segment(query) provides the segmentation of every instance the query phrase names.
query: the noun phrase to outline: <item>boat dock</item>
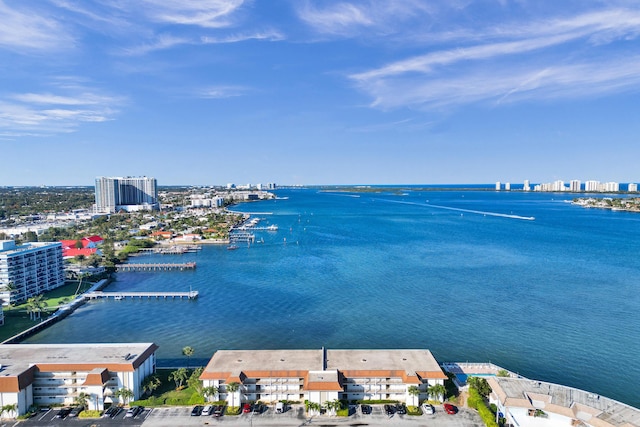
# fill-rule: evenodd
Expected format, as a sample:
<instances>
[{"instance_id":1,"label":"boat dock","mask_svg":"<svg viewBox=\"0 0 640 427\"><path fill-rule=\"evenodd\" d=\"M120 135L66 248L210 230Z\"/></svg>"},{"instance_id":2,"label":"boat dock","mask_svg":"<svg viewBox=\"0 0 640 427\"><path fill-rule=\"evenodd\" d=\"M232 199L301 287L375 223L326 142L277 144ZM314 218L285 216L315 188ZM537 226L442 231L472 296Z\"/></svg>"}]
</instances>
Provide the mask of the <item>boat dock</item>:
<instances>
[{"instance_id":1,"label":"boat dock","mask_svg":"<svg viewBox=\"0 0 640 427\"><path fill-rule=\"evenodd\" d=\"M201 247L194 245L177 245L173 246L167 246L148 248L140 248L138 254L165 254L176 255L195 252L201 250Z\"/></svg>"},{"instance_id":2,"label":"boat dock","mask_svg":"<svg viewBox=\"0 0 640 427\"><path fill-rule=\"evenodd\" d=\"M146 271L155 271L192 270L196 268L196 262L190 262L188 263L139 263L121 264L116 266L116 272L123 272Z\"/></svg>"},{"instance_id":3,"label":"boat dock","mask_svg":"<svg viewBox=\"0 0 640 427\"><path fill-rule=\"evenodd\" d=\"M84 297L88 299L111 298L118 300L129 298L154 298L158 299L161 298L165 299L169 298L173 299L178 298L197 299L199 294L198 291L180 292L109 292L96 291L92 292L84 293Z\"/></svg>"},{"instance_id":4,"label":"boat dock","mask_svg":"<svg viewBox=\"0 0 640 427\"><path fill-rule=\"evenodd\" d=\"M255 235L251 233L245 232L234 232L229 235L229 238L230 242L248 242L253 243L255 240Z\"/></svg>"}]
</instances>

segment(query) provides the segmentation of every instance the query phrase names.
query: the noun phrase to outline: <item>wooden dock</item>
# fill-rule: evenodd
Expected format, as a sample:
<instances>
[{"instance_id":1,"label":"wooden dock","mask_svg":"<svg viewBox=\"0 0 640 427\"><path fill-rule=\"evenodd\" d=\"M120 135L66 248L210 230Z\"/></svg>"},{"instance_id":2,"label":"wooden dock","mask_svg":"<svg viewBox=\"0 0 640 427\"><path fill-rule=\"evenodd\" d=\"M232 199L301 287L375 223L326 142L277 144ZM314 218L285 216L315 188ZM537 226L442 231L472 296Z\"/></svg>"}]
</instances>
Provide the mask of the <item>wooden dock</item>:
<instances>
[{"instance_id":1,"label":"wooden dock","mask_svg":"<svg viewBox=\"0 0 640 427\"><path fill-rule=\"evenodd\" d=\"M148 271L159 271L192 270L196 268L196 262L190 262L188 263L140 263L120 264L116 266L116 272L125 272Z\"/></svg>"},{"instance_id":2,"label":"wooden dock","mask_svg":"<svg viewBox=\"0 0 640 427\"><path fill-rule=\"evenodd\" d=\"M165 299L169 298L173 299L178 298L197 299L199 294L198 291L180 292L108 292L96 291L83 294L88 299L111 298L118 300L129 298L154 298L158 299L162 298Z\"/></svg>"}]
</instances>

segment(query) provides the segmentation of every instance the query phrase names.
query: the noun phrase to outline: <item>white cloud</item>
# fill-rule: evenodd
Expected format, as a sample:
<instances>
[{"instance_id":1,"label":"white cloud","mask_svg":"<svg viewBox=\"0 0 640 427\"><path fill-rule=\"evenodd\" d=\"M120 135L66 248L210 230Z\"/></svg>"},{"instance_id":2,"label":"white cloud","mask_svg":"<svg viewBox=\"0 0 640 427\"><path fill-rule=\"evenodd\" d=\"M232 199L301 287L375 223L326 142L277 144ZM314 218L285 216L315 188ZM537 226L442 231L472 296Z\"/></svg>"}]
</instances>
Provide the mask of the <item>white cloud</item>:
<instances>
[{"instance_id":1,"label":"white cloud","mask_svg":"<svg viewBox=\"0 0 640 427\"><path fill-rule=\"evenodd\" d=\"M231 26L232 20L232 14L237 11L244 4L244 0L142 0L147 6L146 13L153 19L159 22L186 25L194 25L207 28L219 28Z\"/></svg>"},{"instance_id":2,"label":"white cloud","mask_svg":"<svg viewBox=\"0 0 640 427\"><path fill-rule=\"evenodd\" d=\"M204 44L213 44L234 43L252 40L257 40L280 41L285 39L285 36L281 33L275 30L269 30L261 32L255 32L239 33L218 37L202 36L200 41Z\"/></svg>"},{"instance_id":3,"label":"white cloud","mask_svg":"<svg viewBox=\"0 0 640 427\"><path fill-rule=\"evenodd\" d=\"M187 38L181 37L176 37L171 35L163 34L150 41L139 45L122 49L125 55L129 55L133 56L146 54L150 52L167 49L186 44L193 44L193 41Z\"/></svg>"},{"instance_id":4,"label":"white cloud","mask_svg":"<svg viewBox=\"0 0 640 427\"><path fill-rule=\"evenodd\" d=\"M205 89L198 94L199 97L204 98L219 99L242 96L250 89L242 86L224 85L218 86L212 86Z\"/></svg>"},{"instance_id":5,"label":"white cloud","mask_svg":"<svg viewBox=\"0 0 640 427\"><path fill-rule=\"evenodd\" d=\"M563 19L553 18L523 25L505 25L471 36L471 32L465 29L447 36L457 37L457 48L441 49L395 61L369 70L351 74L349 78L362 90L374 99L371 105L383 108L398 108L406 106L429 108L466 104L480 101L501 103L533 98L537 99L584 96L617 92L640 87L640 78L633 74L639 70L640 59L635 54L635 40L640 32L640 12L618 9L586 13ZM615 42L615 49L609 46Z\"/></svg>"},{"instance_id":6,"label":"white cloud","mask_svg":"<svg viewBox=\"0 0 640 427\"><path fill-rule=\"evenodd\" d=\"M95 122L101 122L112 120L117 113L117 106L125 101L121 98L96 94L82 87L83 91L77 93L53 94L49 92L37 93L25 93L11 94L6 97L7 101L0 101L0 134L7 135L41 135L74 132L82 123Z\"/></svg>"},{"instance_id":7,"label":"white cloud","mask_svg":"<svg viewBox=\"0 0 640 427\"><path fill-rule=\"evenodd\" d=\"M74 44L73 38L69 35L64 27L57 21L49 16L44 16L36 10L22 11L14 7L7 6L4 1L0 0L0 46L21 52L25 49L41 51L56 50L64 47L68 48ZM20 2L13 2L14 6L20 4Z\"/></svg>"}]
</instances>

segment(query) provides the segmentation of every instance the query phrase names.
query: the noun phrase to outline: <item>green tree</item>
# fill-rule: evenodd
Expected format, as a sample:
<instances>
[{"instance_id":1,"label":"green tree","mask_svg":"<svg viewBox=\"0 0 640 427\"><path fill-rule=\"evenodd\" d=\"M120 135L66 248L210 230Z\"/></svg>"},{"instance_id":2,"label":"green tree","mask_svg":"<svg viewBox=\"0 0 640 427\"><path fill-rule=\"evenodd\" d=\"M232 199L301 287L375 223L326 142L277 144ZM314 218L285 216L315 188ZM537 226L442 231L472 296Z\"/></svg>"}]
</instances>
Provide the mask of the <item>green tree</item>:
<instances>
[{"instance_id":1,"label":"green tree","mask_svg":"<svg viewBox=\"0 0 640 427\"><path fill-rule=\"evenodd\" d=\"M151 395L155 390L159 388L162 383L158 375L154 374L153 374L146 377L142 384L142 388L144 392L148 395Z\"/></svg>"},{"instance_id":2,"label":"green tree","mask_svg":"<svg viewBox=\"0 0 640 427\"><path fill-rule=\"evenodd\" d=\"M429 386L427 390L428 393L430 398L434 398L435 400L439 400L440 402L444 401L444 397L446 393L446 388L444 385L440 384L434 384L436 385Z\"/></svg>"},{"instance_id":3,"label":"green tree","mask_svg":"<svg viewBox=\"0 0 640 427\"><path fill-rule=\"evenodd\" d=\"M187 382L188 387L192 389L199 395L204 397L203 392L203 384L200 378L204 369L202 366L198 368L194 369Z\"/></svg>"},{"instance_id":4,"label":"green tree","mask_svg":"<svg viewBox=\"0 0 640 427\"><path fill-rule=\"evenodd\" d=\"M77 239L74 245L75 250L76 249L82 249L84 247L83 243L81 239Z\"/></svg>"},{"instance_id":5,"label":"green tree","mask_svg":"<svg viewBox=\"0 0 640 427\"><path fill-rule=\"evenodd\" d=\"M505 369L500 369L499 371L498 369L497 376L500 377L508 377L510 376L509 372Z\"/></svg>"},{"instance_id":6,"label":"green tree","mask_svg":"<svg viewBox=\"0 0 640 427\"><path fill-rule=\"evenodd\" d=\"M88 401L91 396L88 394L84 392L80 392L74 399L74 403L85 408L89 407L88 406Z\"/></svg>"},{"instance_id":7,"label":"green tree","mask_svg":"<svg viewBox=\"0 0 640 427\"><path fill-rule=\"evenodd\" d=\"M414 405L412 406L418 406L419 404L419 399L420 391L419 387L418 387L414 385L410 385L408 389L408 393L413 399Z\"/></svg>"},{"instance_id":8,"label":"green tree","mask_svg":"<svg viewBox=\"0 0 640 427\"><path fill-rule=\"evenodd\" d=\"M114 394L114 396L120 399L122 399L124 404L128 404L129 400L135 397L133 391L125 387L118 389Z\"/></svg>"},{"instance_id":9,"label":"green tree","mask_svg":"<svg viewBox=\"0 0 640 427\"><path fill-rule=\"evenodd\" d=\"M41 313L48 304L43 300L43 295L41 294L27 300L27 311L29 314L31 320L36 320L41 318Z\"/></svg>"},{"instance_id":10,"label":"green tree","mask_svg":"<svg viewBox=\"0 0 640 427\"><path fill-rule=\"evenodd\" d=\"M486 379L481 377L472 376L468 378L467 382L469 386L477 390L480 395L485 398L490 394L492 390Z\"/></svg>"},{"instance_id":11,"label":"green tree","mask_svg":"<svg viewBox=\"0 0 640 427\"><path fill-rule=\"evenodd\" d=\"M9 416L14 415L14 418L17 408L17 404L15 403L13 404L9 404L5 405L0 408L0 415L7 413Z\"/></svg>"},{"instance_id":12,"label":"green tree","mask_svg":"<svg viewBox=\"0 0 640 427\"><path fill-rule=\"evenodd\" d=\"M231 382L227 384L226 383L225 389L227 393L227 394L231 394L232 402L231 406L235 408L234 401L235 392L237 392L240 386L241 385L237 382Z\"/></svg>"},{"instance_id":13,"label":"green tree","mask_svg":"<svg viewBox=\"0 0 640 427\"><path fill-rule=\"evenodd\" d=\"M215 397L215 395L219 393L219 389L217 387L213 386L206 386L208 387L203 387L202 392L202 394L208 402L209 402L211 397Z\"/></svg>"},{"instance_id":14,"label":"green tree","mask_svg":"<svg viewBox=\"0 0 640 427\"><path fill-rule=\"evenodd\" d=\"M176 389L178 389L182 388L183 383L187 380L188 376L188 372L186 368L179 368L169 374L168 378L170 381L174 381L176 385Z\"/></svg>"},{"instance_id":15,"label":"green tree","mask_svg":"<svg viewBox=\"0 0 640 427\"><path fill-rule=\"evenodd\" d=\"M190 361L191 355L192 357L195 351L193 347L189 346L185 346L182 350L182 354L188 358L187 368L189 368Z\"/></svg>"}]
</instances>

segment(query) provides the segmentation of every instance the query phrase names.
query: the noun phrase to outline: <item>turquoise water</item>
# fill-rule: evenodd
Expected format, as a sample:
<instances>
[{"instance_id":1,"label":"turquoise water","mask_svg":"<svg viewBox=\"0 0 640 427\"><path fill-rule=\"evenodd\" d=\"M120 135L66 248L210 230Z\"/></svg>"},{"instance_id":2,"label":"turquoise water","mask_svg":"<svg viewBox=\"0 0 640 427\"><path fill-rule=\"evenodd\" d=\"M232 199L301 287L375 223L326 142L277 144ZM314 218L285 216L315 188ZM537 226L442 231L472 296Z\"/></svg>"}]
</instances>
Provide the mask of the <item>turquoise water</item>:
<instances>
[{"instance_id":1,"label":"turquoise water","mask_svg":"<svg viewBox=\"0 0 640 427\"><path fill-rule=\"evenodd\" d=\"M472 373L468 374L460 373L456 373L455 376L460 384L465 384L470 376L481 377L493 377L496 375L494 374L482 374Z\"/></svg>"},{"instance_id":2,"label":"turquoise water","mask_svg":"<svg viewBox=\"0 0 640 427\"><path fill-rule=\"evenodd\" d=\"M640 406L640 292L640 214L581 208L565 202L569 195L486 191L440 191L368 194L326 193L314 189L278 190L285 199L238 205L237 210L258 212L263 225L278 224L278 232L257 232L260 243L229 252L225 247L206 246L199 253L179 256L146 256L135 261L198 262L196 271L152 273L120 273L108 290L200 291L198 301L112 301L98 300L84 305L68 318L33 337L28 342L87 342L152 341L161 346L158 355L160 365L186 364L180 350L188 344L196 349L191 363L205 363L216 349L329 348L429 348L439 361L489 361L527 377L570 385ZM532 221L443 209L435 206L536 218Z\"/></svg>"}]
</instances>

